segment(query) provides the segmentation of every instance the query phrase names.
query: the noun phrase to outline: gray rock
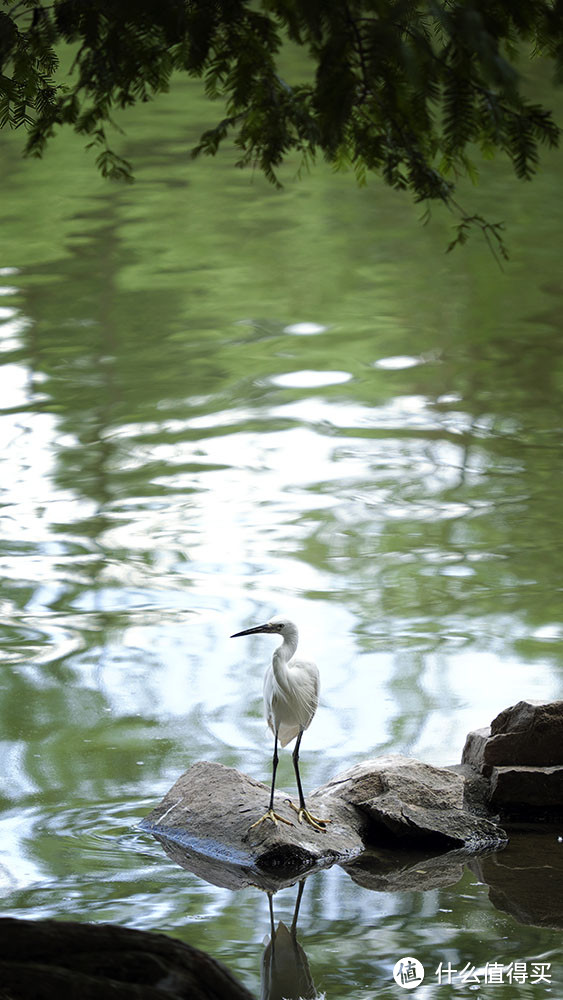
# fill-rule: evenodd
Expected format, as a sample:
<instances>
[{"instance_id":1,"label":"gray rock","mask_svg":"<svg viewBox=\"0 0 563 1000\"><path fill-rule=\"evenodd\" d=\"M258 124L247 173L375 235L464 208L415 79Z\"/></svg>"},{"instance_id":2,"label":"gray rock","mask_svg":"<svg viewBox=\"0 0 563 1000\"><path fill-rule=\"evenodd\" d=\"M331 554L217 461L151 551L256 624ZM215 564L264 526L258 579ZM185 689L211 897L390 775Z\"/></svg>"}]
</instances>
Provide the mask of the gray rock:
<instances>
[{"instance_id":1,"label":"gray rock","mask_svg":"<svg viewBox=\"0 0 563 1000\"><path fill-rule=\"evenodd\" d=\"M461 762L470 764L489 777L494 766L517 765L546 767L563 763L563 701L549 702L526 700L502 711L493 721L490 727L474 731L468 735Z\"/></svg>"},{"instance_id":2,"label":"gray rock","mask_svg":"<svg viewBox=\"0 0 563 1000\"><path fill-rule=\"evenodd\" d=\"M332 801L338 799L359 810L368 818L369 826L364 836L366 847L390 839L397 840L441 843L445 846L462 846L470 850L482 850L506 843L507 835L489 820L472 814L464 808L464 777L447 768L438 768L401 755L389 755L364 762L339 775L313 794L315 807L330 811Z\"/></svg>"},{"instance_id":3,"label":"gray rock","mask_svg":"<svg viewBox=\"0 0 563 1000\"><path fill-rule=\"evenodd\" d=\"M263 872L279 875L285 884L289 884L295 876L314 867L329 866L336 861L354 857L363 850L364 844L359 832L365 821L361 815L351 815L346 806L336 801L330 803L329 823L325 832L320 832L305 824L298 824L296 814L287 803L288 795L276 792L274 810L292 825L267 821L252 829L252 825L266 812L270 790L263 784L233 769L217 763L198 762L182 775L161 802L141 824L141 828L184 848L189 855L184 860L198 863L216 861L216 876L222 866L230 879L240 876L264 887ZM314 814L316 806L312 795L307 804Z\"/></svg>"},{"instance_id":4,"label":"gray rock","mask_svg":"<svg viewBox=\"0 0 563 1000\"><path fill-rule=\"evenodd\" d=\"M490 801L492 806L506 812L563 812L563 765L551 767L502 766L493 768L490 780Z\"/></svg>"},{"instance_id":5,"label":"gray rock","mask_svg":"<svg viewBox=\"0 0 563 1000\"><path fill-rule=\"evenodd\" d=\"M447 765L447 769L461 776L464 782L464 788L463 804L465 809L474 815L492 819L489 798L489 783L486 777L474 767L468 764L459 764L457 765Z\"/></svg>"},{"instance_id":6,"label":"gray rock","mask_svg":"<svg viewBox=\"0 0 563 1000\"><path fill-rule=\"evenodd\" d=\"M308 797L307 804L313 814L330 820L324 833L299 823L284 794L277 792L274 810L293 824L267 822L251 827L265 812L269 797L268 787L235 770L216 763L199 762L185 772L150 815L140 825L157 837L174 860L215 884L236 888L251 884L273 889L290 884L302 873L355 859L367 848L390 841L396 847L418 842L435 844L439 850L460 846L473 851L505 844L507 835L487 819L472 815L464 806L464 776L399 755L375 758L343 772Z\"/></svg>"},{"instance_id":7,"label":"gray rock","mask_svg":"<svg viewBox=\"0 0 563 1000\"><path fill-rule=\"evenodd\" d=\"M463 780L449 769L436 767L399 754L392 754L366 760L337 775L313 794L317 796L336 795L354 805L364 804L392 790L400 790L406 801L412 800L424 807L460 809L463 804Z\"/></svg>"},{"instance_id":8,"label":"gray rock","mask_svg":"<svg viewBox=\"0 0 563 1000\"><path fill-rule=\"evenodd\" d=\"M491 734L490 725L470 732L467 736L462 754L462 764L466 764L476 769L484 775L489 776L493 765L488 763L486 759L486 752ZM494 747L489 749L490 755L494 757Z\"/></svg>"}]
</instances>

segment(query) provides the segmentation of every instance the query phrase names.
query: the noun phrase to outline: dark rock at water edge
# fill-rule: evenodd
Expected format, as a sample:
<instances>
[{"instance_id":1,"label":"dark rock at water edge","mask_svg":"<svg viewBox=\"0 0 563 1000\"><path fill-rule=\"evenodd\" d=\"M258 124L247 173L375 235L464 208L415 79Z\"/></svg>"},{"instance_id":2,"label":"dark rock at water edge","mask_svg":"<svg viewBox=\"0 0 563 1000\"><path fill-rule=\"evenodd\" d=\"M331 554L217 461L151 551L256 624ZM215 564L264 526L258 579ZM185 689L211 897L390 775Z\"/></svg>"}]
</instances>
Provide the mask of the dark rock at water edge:
<instances>
[{"instance_id":1,"label":"dark rock at water edge","mask_svg":"<svg viewBox=\"0 0 563 1000\"><path fill-rule=\"evenodd\" d=\"M107 997L115 1000L176 1000L254 1000L253 995L233 977L227 969L204 952L162 934L150 933L112 925L79 923L50 920L43 921L0 918L0 997L15 1000L100 1000Z\"/></svg>"},{"instance_id":2,"label":"dark rock at water edge","mask_svg":"<svg viewBox=\"0 0 563 1000\"><path fill-rule=\"evenodd\" d=\"M462 762L471 764L489 777L493 766L516 765L545 767L563 764L563 701L549 702L526 700L502 711L492 722L490 726L476 730L468 735L462 757Z\"/></svg>"},{"instance_id":3,"label":"dark rock at water edge","mask_svg":"<svg viewBox=\"0 0 563 1000\"><path fill-rule=\"evenodd\" d=\"M538 821L547 817L563 815L563 701L549 702L526 700L502 711L489 726L470 732L466 740L462 760L489 780L487 801L490 809L500 813L505 818L524 817Z\"/></svg>"},{"instance_id":4,"label":"dark rock at water edge","mask_svg":"<svg viewBox=\"0 0 563 1000\"><path fill-rule=\"evenodd\" d=\"M490 801L492 806L505 813L534 815L537 819L563 810L563 765L542 768L513 765L512 766L493 767L490 780Z\"/></svg>"}]
</instances>

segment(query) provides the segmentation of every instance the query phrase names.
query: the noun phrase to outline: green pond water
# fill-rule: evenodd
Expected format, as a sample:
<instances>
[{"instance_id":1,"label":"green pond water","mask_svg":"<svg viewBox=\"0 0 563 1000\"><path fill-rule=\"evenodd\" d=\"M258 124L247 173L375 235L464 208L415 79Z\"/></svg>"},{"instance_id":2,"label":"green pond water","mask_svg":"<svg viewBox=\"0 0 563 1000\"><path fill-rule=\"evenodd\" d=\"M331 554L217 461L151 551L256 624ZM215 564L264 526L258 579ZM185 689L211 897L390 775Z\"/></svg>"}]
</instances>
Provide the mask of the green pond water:
<instances>
[{"instance_id":1,"label":"green pond water","mask_svg":"<svg viewBox=\"0 0 563 1000\"><path fill-rule=\"evenodd\" d=\"M190 162L185 152L214 115L196 86L180 82L158 103L130 111L118 146L136 163L136 185L116 186L99 179L79 140L62 136L41 163L20 160L21 136L1 136L2 206L0 329L1 476L0 853L1 915L105 921L164 932L203 948L226 964L257 996L270 917L267 895L256 888L233 893L179 868L137 825L186 767L200 758L222 762L268 782L272 743L262 717L261 685L272 644L265 635L231 642L228 635L281 612L298 621L302 653L318 661L322 679L321 707L302 744L302 774L308 790L359 760L385 752L405 753L439 765L459 762L466 734L521 698L563 698L563 460L563 208L560 155L550 155L533 184L516 183L500 162L485 167L480 189L464 190L461 201L506 223L512 261L502 272L477 236L464 251L445 255L453 220L439 211L425 228L418 208L374 182L360 191L349 174L334 174L322 164L299 180L289 164L281 192L250 171L235 170L232 150L213 161ZM338 867L314 875L305 883L297 931L317 990L331 1000L408 995L391 978L395 961L413 955L427 967L416 997L493 996L508 1000L563 995L560 924L563 864L559 830L546 828L537 836L518 834L505 853L463 866L451 884L415 892L376 892ZM526 979L485 984L485 967L525 963ZM291 924L298 885L274 896L275 920ZM439 982L439 964L459 970L475 965L477 980ZM291 755L282 753L279 785L293 791ZM533 963L550 963L549 979L538 982Z\"/></svg>"}]
</instances>

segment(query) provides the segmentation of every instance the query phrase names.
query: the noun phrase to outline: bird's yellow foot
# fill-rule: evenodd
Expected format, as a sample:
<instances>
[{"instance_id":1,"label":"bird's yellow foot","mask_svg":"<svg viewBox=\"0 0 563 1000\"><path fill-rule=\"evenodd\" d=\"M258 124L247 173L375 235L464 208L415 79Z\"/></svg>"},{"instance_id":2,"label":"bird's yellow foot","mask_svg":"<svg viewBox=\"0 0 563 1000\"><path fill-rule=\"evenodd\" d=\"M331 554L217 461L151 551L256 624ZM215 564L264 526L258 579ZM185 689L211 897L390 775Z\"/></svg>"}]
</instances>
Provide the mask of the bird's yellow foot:
<instances>
[{"instance_id":1,"label":"bird's yellow foot","mask_svg":"<svg viewBox=\"0 0 563 1000\"><path fill-rule=\"evenodd\" d=\"M250 829L251 829L259 825L266 820L270 819L277 826L278 821L293 826L294 824L290 821L286 819L278 814L277 815L271 807L261 818L251 825Z\"/></svg>"},{"instance_id":2,"label":"bird's yellow foot","mask_svg":"<svg viewBox=\"0 0 563 1000\"><path fill-rule=\"evenodd\" d=\"M290 806L298 815L298 819L299 823L306 822L319 832L326 832L326 825L332 821L326 819L322 819L315 817L304 807L297 807L291 800L287 800Z\"/></svg>"}]
</instances>

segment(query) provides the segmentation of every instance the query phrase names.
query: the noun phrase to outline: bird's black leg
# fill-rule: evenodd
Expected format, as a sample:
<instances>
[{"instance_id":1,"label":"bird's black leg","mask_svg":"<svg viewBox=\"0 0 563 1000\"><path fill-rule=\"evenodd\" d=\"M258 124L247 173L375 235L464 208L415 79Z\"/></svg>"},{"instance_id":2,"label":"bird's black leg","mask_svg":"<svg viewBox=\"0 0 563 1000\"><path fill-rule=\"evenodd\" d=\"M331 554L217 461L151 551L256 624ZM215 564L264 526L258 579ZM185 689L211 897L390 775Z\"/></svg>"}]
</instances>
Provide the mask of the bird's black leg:
<instances>
[{"instance_id":1,"label":"bird's black leg","mask_svg":"<svg viewBox=\"0 0 563 1000\"><path fill-rule=\"evenodd\" d=\"M275 732L274 751L272 765L272 779L270 799L268 811L258 820L251 825L250 829L259 825L268 818L276 825L280 821L288 825L293 825L290 821L281 816L274 811L274 803L275 781L278 762L278 752L277 748L278 742L278 731Z\"/></svg>"},{"instance_id":2,"label":"bird's black leg","mask_svg":"<svg viewBox=\"0 0 563 1000\"><path fill-rule=\"evenodd\" d=\"M293 754L293 761L299 797L299 807L294 806L290 801L291 806L298 814L299 823L303 821L303 819L315 829L321 832L325 832L325 825L331 821L316 818L307 810L305 802L299 769L299 752L303 731L302 729L298 734Z\"/></svg>"},{"instance_id":3,"label":"bird's black leg","mask_svg":"<svg viewBox=\"0 0 563 1000\"><path fill-rule=\"evenodd\" d=\"M279 757L278 754L278 734L276 730L275 734L273 759L272 762L272 777L270 801L269 806L269 810L273 811L274 797L275 785L275 781Z\"/></svg>"},{"instance_id":4,"label":"bird's black leg","mask_svg":"<svg viewBox=\"0 0 563 1000\"><path fill-rule=\"evenodd\" d=\"M304 796L303 792L298 763L299 759L299 750L303 732L301 729L297 737L293 753L293 761L299 797L299 805L300 809L304 810L306 809Z\"/></svg>"}]
</instances>

